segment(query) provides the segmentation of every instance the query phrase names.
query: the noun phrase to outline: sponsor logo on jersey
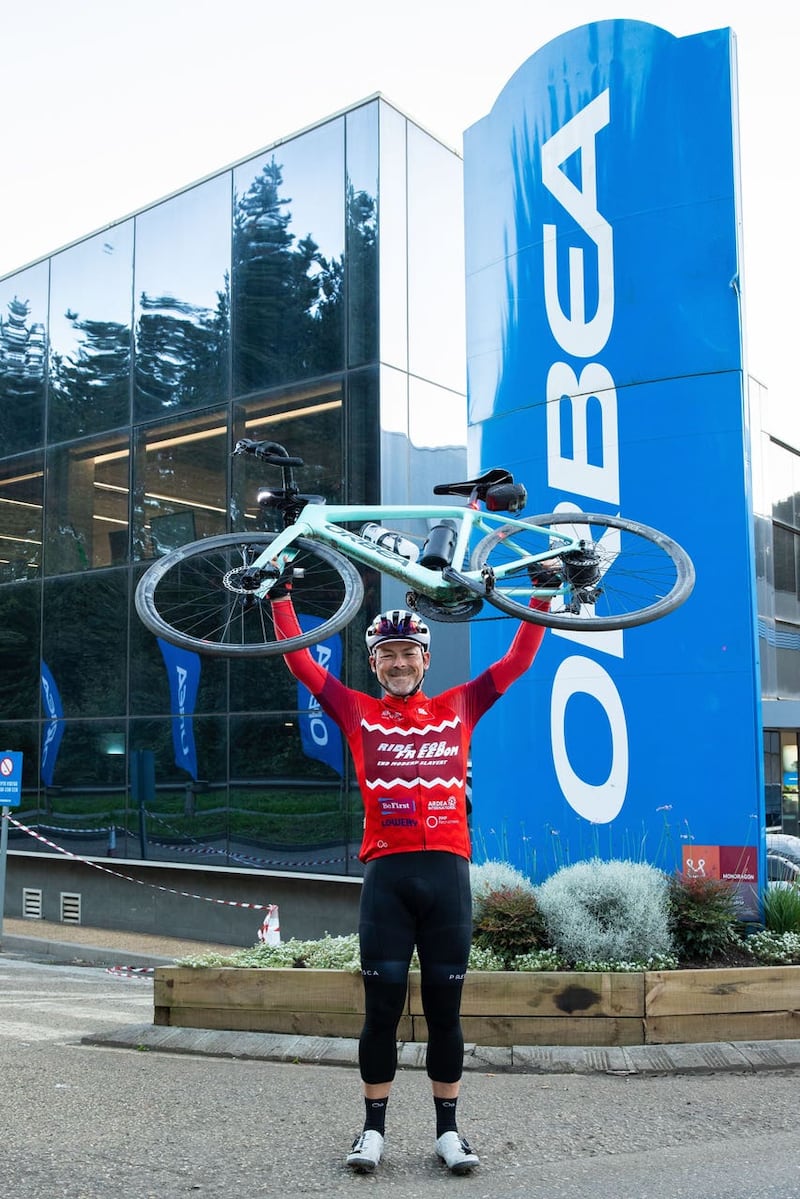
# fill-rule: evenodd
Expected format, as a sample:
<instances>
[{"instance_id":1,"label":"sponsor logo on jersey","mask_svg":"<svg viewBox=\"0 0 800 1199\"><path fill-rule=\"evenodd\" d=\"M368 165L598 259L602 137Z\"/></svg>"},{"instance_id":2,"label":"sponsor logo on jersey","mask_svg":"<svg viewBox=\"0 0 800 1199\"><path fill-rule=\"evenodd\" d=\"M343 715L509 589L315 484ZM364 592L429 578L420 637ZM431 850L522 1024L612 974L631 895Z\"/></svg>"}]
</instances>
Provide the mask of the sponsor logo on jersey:
<instances>
[{"instance_id":1,"label":"sponsor logo on jersey","mask_svg":"<svg viewBox=\"0 0 800 1199\"><path fill-rule=\"evenodd\" d=\"M387 797L378 797L377 802L383 815L387 815L393 812L400 813L409 813L415 811L415 802L411 799L394 799Z\"/></svg>"}]
</instances>

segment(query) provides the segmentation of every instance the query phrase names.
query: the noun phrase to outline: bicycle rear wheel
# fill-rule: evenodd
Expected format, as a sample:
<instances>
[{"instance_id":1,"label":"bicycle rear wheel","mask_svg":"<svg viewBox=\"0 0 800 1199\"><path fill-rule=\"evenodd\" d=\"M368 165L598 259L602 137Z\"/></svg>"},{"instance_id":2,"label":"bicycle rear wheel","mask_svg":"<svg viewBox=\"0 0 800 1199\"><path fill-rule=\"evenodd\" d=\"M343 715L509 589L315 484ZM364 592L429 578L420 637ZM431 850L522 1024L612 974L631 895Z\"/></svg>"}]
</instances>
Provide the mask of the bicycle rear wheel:
<instances>
[{"instance_id":1,"label":"bicycle rear wheel","mask_svg":"<svg viewBox=\"0 0 800 1199\"><path fill-rule=\"evenodd\" d=\"M667 615L687 600L694 586L695 572L690 557L674 540L646 525L620 517L564 511L524 519L525 530L509 525L500 527L479 542L471 557L471 569L498 572L485 599L509 615L563 630L615 630L646 624ZM548 530L583 541L596 564L599 578L595 587L580 587L578 578L570 586L568 566L562 561L559 568L567 581L564 594L554 597L550 611L531 610L528 605L532 590L525 564L515 571L514 563L549 550L548 558L560 558L558 539L548 537Z\"/></svg>"},{"instance_id":2,"label":"bicycle rear wheel","mask_svg":"<svg viewBox=\"0 0 800 1199\"><path fill-rule=\"evenodd\" d=\"M312 617L320 623L295 638L279 640L275 633L269 599L261 599L243 585L242 575L272 542L276 533L242 534L211 537L186 545L155 561L140 578L135 595L136 612L147 628L157 636L183 648L204 654L225 657L249 657L278 655L310 646L341 630L359 610L363 596L363 583L354 565L335 550L302 537L291 547L298 552L293 562L292 596L298 615Z\"/></svg>"}]
</instances>

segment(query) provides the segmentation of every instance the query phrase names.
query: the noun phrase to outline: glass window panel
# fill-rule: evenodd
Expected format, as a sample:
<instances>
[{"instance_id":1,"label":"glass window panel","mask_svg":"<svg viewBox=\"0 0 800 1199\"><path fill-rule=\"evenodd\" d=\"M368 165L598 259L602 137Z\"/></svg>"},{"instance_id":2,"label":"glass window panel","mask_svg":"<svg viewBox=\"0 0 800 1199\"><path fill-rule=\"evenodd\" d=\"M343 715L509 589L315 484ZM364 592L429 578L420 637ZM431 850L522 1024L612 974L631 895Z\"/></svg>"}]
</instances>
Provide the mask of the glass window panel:
<instances>
[{"instance_id":1,"label":"glass window panel","mask_svg":"<svg viewBox=\"0 0 800 1199\"><path fill-rule=\"evenodd\" d=\"M43 262L0 281L0 442L6 455L42 446L44 437L44 407L46 364L46 332L48 277L48 262Z\"/></svg>"},{"instance_id":2,"label":"glass window panel","mask_svg":"<svg viewBox=\"0 0 800 1199\"><path fill-rule=\"evenodd\" d=\"M126 710L128 588L129 582L127 571L105 571L100 573L46 581L44 587L42 626L42 658L48 667L58 690L65 718L80 717L123 716Z\"/></svg>"},{"instance_id":3,"label":"glass window panel","mask_svg":"<svg viewBox=\"0 0 800 1199\"><path fill-rule=\"evenodd\" d=\"M287 668L282 658L270 658L234 660L230 662L230 687L229 710L233 712L278 712L295 709L297 705L298 684Z\"/></svg>"},{"instance_id":4,"label":"glass window panel","mask_svg":"<svg viewBox=\"0 0 800 1199\"><path fill-rule=\"evenodd\" d=\"M409 421L409 376L403 372L383 366L381 370L380 422L381 426L381 502L392 504L405 504L413 501L410 464Z\"/></svg>"},{"instance_id":5,"label":"glass window panel","mask_svg":"<svg viewBox=\"0 0 800 1199\"><path fill-rule=\"evenodd\" d=\"M795 535L779 526L773 526L775 608L775 614L778 619L793 621L797 611L797 602L795 576Z\"/></svg>"},{"instance_id":6,"label":"glass window panel","mask_svg":"<svg viewBox=\"0 0 800 1199\"><path fill-rule=\"evenodd\" d=\"M340 118L285 143L237 168L234 174L233 265L233 391L237 395L342 369L344 359L343 280L344 229L344 120Z\"/></svg>"},{"instance_id":7,"label":"glass window panel","mask_svg":"<svg viewBox=\"0 0 800 1199\"><path fill-rule=\"evenodd\" d=\"M343 502L343 407L341 382L315 385L243 401L234 406L234 441L244 437L279 442L294 456L301 457L306 465L295 469L295 479L302 492L321 495L327 502ZM267 484L280 485L280 471L248 456L237 456L233 461L233 520L235 529L280 528L280 517L273 512L259 511L256 500L259 488Z\"/></svg>"},{"instance_id":8,"label":"glass window panel","mask_svg":"<svg viewBox=\"0 0 800 1199\"><path fill-rule=\"evenodd\" d=\"M408 309L406 119L383 102L380 107L379 244L379 318L380 360L403 370L408 369Z\"/></svg>"},{"instance_id":9,"label":"glass window panel","mask_svg":"<svg viewBox=\"0 0 800 1199\"><path fill-rule=\"evenodd\" d=\"M380 468L379 451L380 419L379 368L374 367L347 374L348 399L346 416L347 422L344 444L346 448L346 500L350 503L378 503L380 498Z\"/></svg>"},{"instance_id":10,"label":"glass window panel","mask_svg":"<svg viewBox=\"0 0 800 1199\"><path fill-rule=\"evenodd\" d=\"M346 190L346 261L348 308L348 364L354 366L378 361L378 268L377 245L378 143L379 104L375 101L346 115L346 157L347 167Z\"/></svg>"},{"instance_id":11,"label":"glass window panel","mask_svg":"<svg viewBox=\"0 0 800 1199\"><path fill-rule=\"evenodd\" d=\"M800 604L798 600L798 535L775 524L773 528L775 611L776 618L785 621L795 621L800 619Z\"/></svg>"},{"instance_id":12,"label":"glass window panel","mask_svg":"<svg viewBox=\"0 0 800 1199\"><path fill-rule=\"evenodd\" d=\"M39 582L19 582L0 586L0 718L35 719L39 716L39 698L40 620L41 590Z\"/></svg>"},{"instance_id":13,"label":"glass window panel","mask_svg":"<svg viewBox=\"0 0 800 1199\"><path fill-rule=\"evenodd\" d=\"M41 453L0 461L0 582L31 578L40 574L42 561L43 495L43 457Z\"/></svg>"},{"instance_id":14,"label":"glass window panel","mask_svg":"<svg viewBox=\"0 0 800 1199\"><path fill-rule=\"evenodd\" d=\"M131 609L130 672L130 709L133 715L168 715L172 712L169 678L164 658L159 648L158 639L143 625L132 605ZM196 656L200 672L194 714L224 712L228 701L228 663L223 659L206 656ZM258 692L250 692L249 706L251 707Z\"/></svg>"},{"instance_id":15,"label":"glass window panel","mask_svg":"<svg viewBox=\"0 0 800 1199\"><path fill-rule=\"evenodd\" d=\"M147 750L153 754L155 781L155 796L136 811L136 836L127 836L132 856L161 861L187 861L189 856L193 865L228 865L229 813L227 774L227 726L225 718L198 718L193 725L198 764L198 780L193 780L175 762L171 720L135 720L130 725L130 751Z\"/></svg>"},{"instance_id":16,"label":"glass window panel","mask_svg":"<svg viewBox=\"0 0 800 1199\"><path fill-rule=\"evenodd\" d=\"M793 699L800 698L800 650L798 646L797 627L777 624L775 629L778 636L777 657L777 686L778 694L784 699Z\"/></svg>"},{"instance_id":17,"label":"glass window panel","mask_svg":"<svg viewBox=\"0 0 800 1199\"><path fill-rule=\"evenodd\" d=\"M771 449L771 464L769 475L772 494L772 518L791 525L797 524L795 496L797 485L794 465L796 456L772 442Z\"/></svg>"},{"instance_id":18,"label":"glass window panel","mask_svg":"<svg viewBox=\"0 0 800 1199\"><path fill-rule=\"evenodd\" d=\"M136 216L135 277L135 419L162 417L179 411L207 406L227 399L229 392L229 311L231 173L225 173Z\"/></svg>"},{"instance_id":19,"label":"glass window panel","mask_svg":"<svg viewBox=\"0 0 800 1199\"><path fill-rule=\"evenodd\" d=\"M140 429L136 437L134 521L134 559L157 557L194 539L227 532L227 491L228 461L227 414L223 409L182 420Z\"/></svg>"},{"instance_id":20,"label":"glass window panel","mask_svg":"<svg viewBox=\"0 0 800 1199\"><path fill-rule=\"evenodd\" d=\"M352 843L361 839L355 815L348 810L347 793L339 776L327 765L304 755L296 712L272 717L240 717L231 720L231 795L232 823L247 831L251 855L266 868L309 870L324 873L347 873L349 859L357 852Z\"/></svg>"},{"instance_id":21,"label":"glass window panel","mask_svg":"<svg viewBox=\"0 0 800 1199\"><path fill-rule=\"evenodd\" d=\"M101 437L85 442L51 448L47 454L47 487L45 573L55 575L126 563L128 557L129 499L129 458L128 433Z\"/></svg>"},{"instance_id":22,"label":"glass window panel","mask_svg":"<svg viewBox=\"0 0 800 1199\"><path fill-rule=\"evenodd\" d=\"M58 844L66 844L70 851L80 856L114 856L119 832L125 828L128 804L125 771L125 736L124 721L94 720L65 720L51 785L42 785L38 828ZM36 842L36 851L48 851L49 846Z\"/></svg>"},{"instance_id":23,"label":"glass window panel","mask_svg":"<svg viewBox=\"0 0 800 1199\"><path fill-rule=\"evenodd\" d=\"M124 222L54 256L51 266L50 315L50 372L48 439L50 443L68 440L129 424L130 415L130 364L133 246L133 221Z\"/></svg>"},{"instance_id":24,"label":"glass window panel","mask_svg":"<svg viewBox=\"0 0 800 1199\"><path fill-rule=\"evenodd\" d=\"M408 126L408 312L409 370L413 374L463 393L466 389L465 368L466 363L463 220L463 175L461 158L409 121Z\"/></svg>"}]
</instances>

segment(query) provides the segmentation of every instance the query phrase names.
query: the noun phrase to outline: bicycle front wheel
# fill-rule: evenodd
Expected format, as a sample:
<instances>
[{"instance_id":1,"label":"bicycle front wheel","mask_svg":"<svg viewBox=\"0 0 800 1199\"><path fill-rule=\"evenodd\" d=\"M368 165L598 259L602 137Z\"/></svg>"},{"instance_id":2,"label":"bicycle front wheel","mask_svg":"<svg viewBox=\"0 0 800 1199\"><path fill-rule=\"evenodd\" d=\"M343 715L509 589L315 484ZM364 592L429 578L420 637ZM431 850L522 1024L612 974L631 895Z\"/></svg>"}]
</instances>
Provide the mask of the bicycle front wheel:
<instances>
[{"instance_id":1,"label":"bicycle front wheel","mask_svg":"<svg viewBox=\"0 0 800 1199\"><path fill-rule=\"evenodd\" d=\"M659 619L683 604L692 592L696 575L690 557L675 541L651 527L620 517L567 511L526 518L524 530L508 523L482 539L476 546L471 559L472 570L486 570L491 587L484 598L506 614L563 630L614 630L637 626ZM557 558L565 581L563 592L553 598L550 611L531 610L528 605L532 590L526 567L532 555L542 555L546 550L548 558ZM594 587L581 587L578 577L570 584L570 567L560 560L564 535L584 544L596 566L597 579ZM527 562L516 570L513 565L523 559Z\"/></svg>"},{"instance_id":2,"label":"bicycle front wheel","mask_svg":"<svg viewBox=\"0 0 800 1199\"><path fill-rule=\"evenodd\" d=\"M275 539L276 533L242 533L206 538L180 548L155 561L141 577L134 597L138 615L149 631L175 645L207 655L226 657L250 657L276 655L306 648L341 630L359 610L363 596L363 583L354 565L335 550L302 537L294 541L292 596L299 618L310 617L317 623L297 637L279 640L275 633L269 600L259 598L245 584L244 574Z\"/></svg>"}]
</instances>

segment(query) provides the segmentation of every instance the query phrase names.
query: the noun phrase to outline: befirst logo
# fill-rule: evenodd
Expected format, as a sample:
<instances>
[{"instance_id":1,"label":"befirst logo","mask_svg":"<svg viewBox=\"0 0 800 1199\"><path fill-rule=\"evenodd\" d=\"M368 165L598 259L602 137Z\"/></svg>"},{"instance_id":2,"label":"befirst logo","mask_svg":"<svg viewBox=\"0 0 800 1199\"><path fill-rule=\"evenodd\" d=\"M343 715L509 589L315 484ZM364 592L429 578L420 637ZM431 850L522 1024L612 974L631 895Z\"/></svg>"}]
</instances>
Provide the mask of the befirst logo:
<instances>
[{"instance_id":1,"label":"befirst logo","mask_svg":"<svg viewBox=\"0 0 800 1199\"><path fill-rule=\"evenodd\" d=\"M587 315L584 247L570 244L566 254L567 281L559 290L559 278L558 225L543 224L543 266L545 306L549 327L562 352L583 362L579 375L569 363L557 360L549 368L546 385L548 486L620 508L620 482L617 395L614 381L607 367L596 359L606 346L614 323L614 246L612 226L597 209L597 136L610 122L610 97L608 88L577 113L542 145L542 184L592 243L596 259L597 297L593 312ZM580 816L597 823L609 823L622 809L628 785L629 759L628 734L624 708L617 687L601 660L575 653L561 661L554 678L550 711L551 741L556 775L566 801ZM598 785L582 780L570 762L565 731L566 708L572 695L589 694L602 706L610 726L612 747L611 766L607 779ZM552 630L553 634L612 659L624 657L623 630L599 633ZM595 413L600 408L602 432L602 463L588 462L588 412L590 400ZM562 168L573 155L581 157L580 188L574 184ZM568 403L572 439L568 456L563 453L562 420ZM576 503L561 502L555 510L581 512ZM604 534L610 544L620 536L617 529ZM561 304L560 294L567 297L566 312Z\"/></svg>"}]
</instances>

